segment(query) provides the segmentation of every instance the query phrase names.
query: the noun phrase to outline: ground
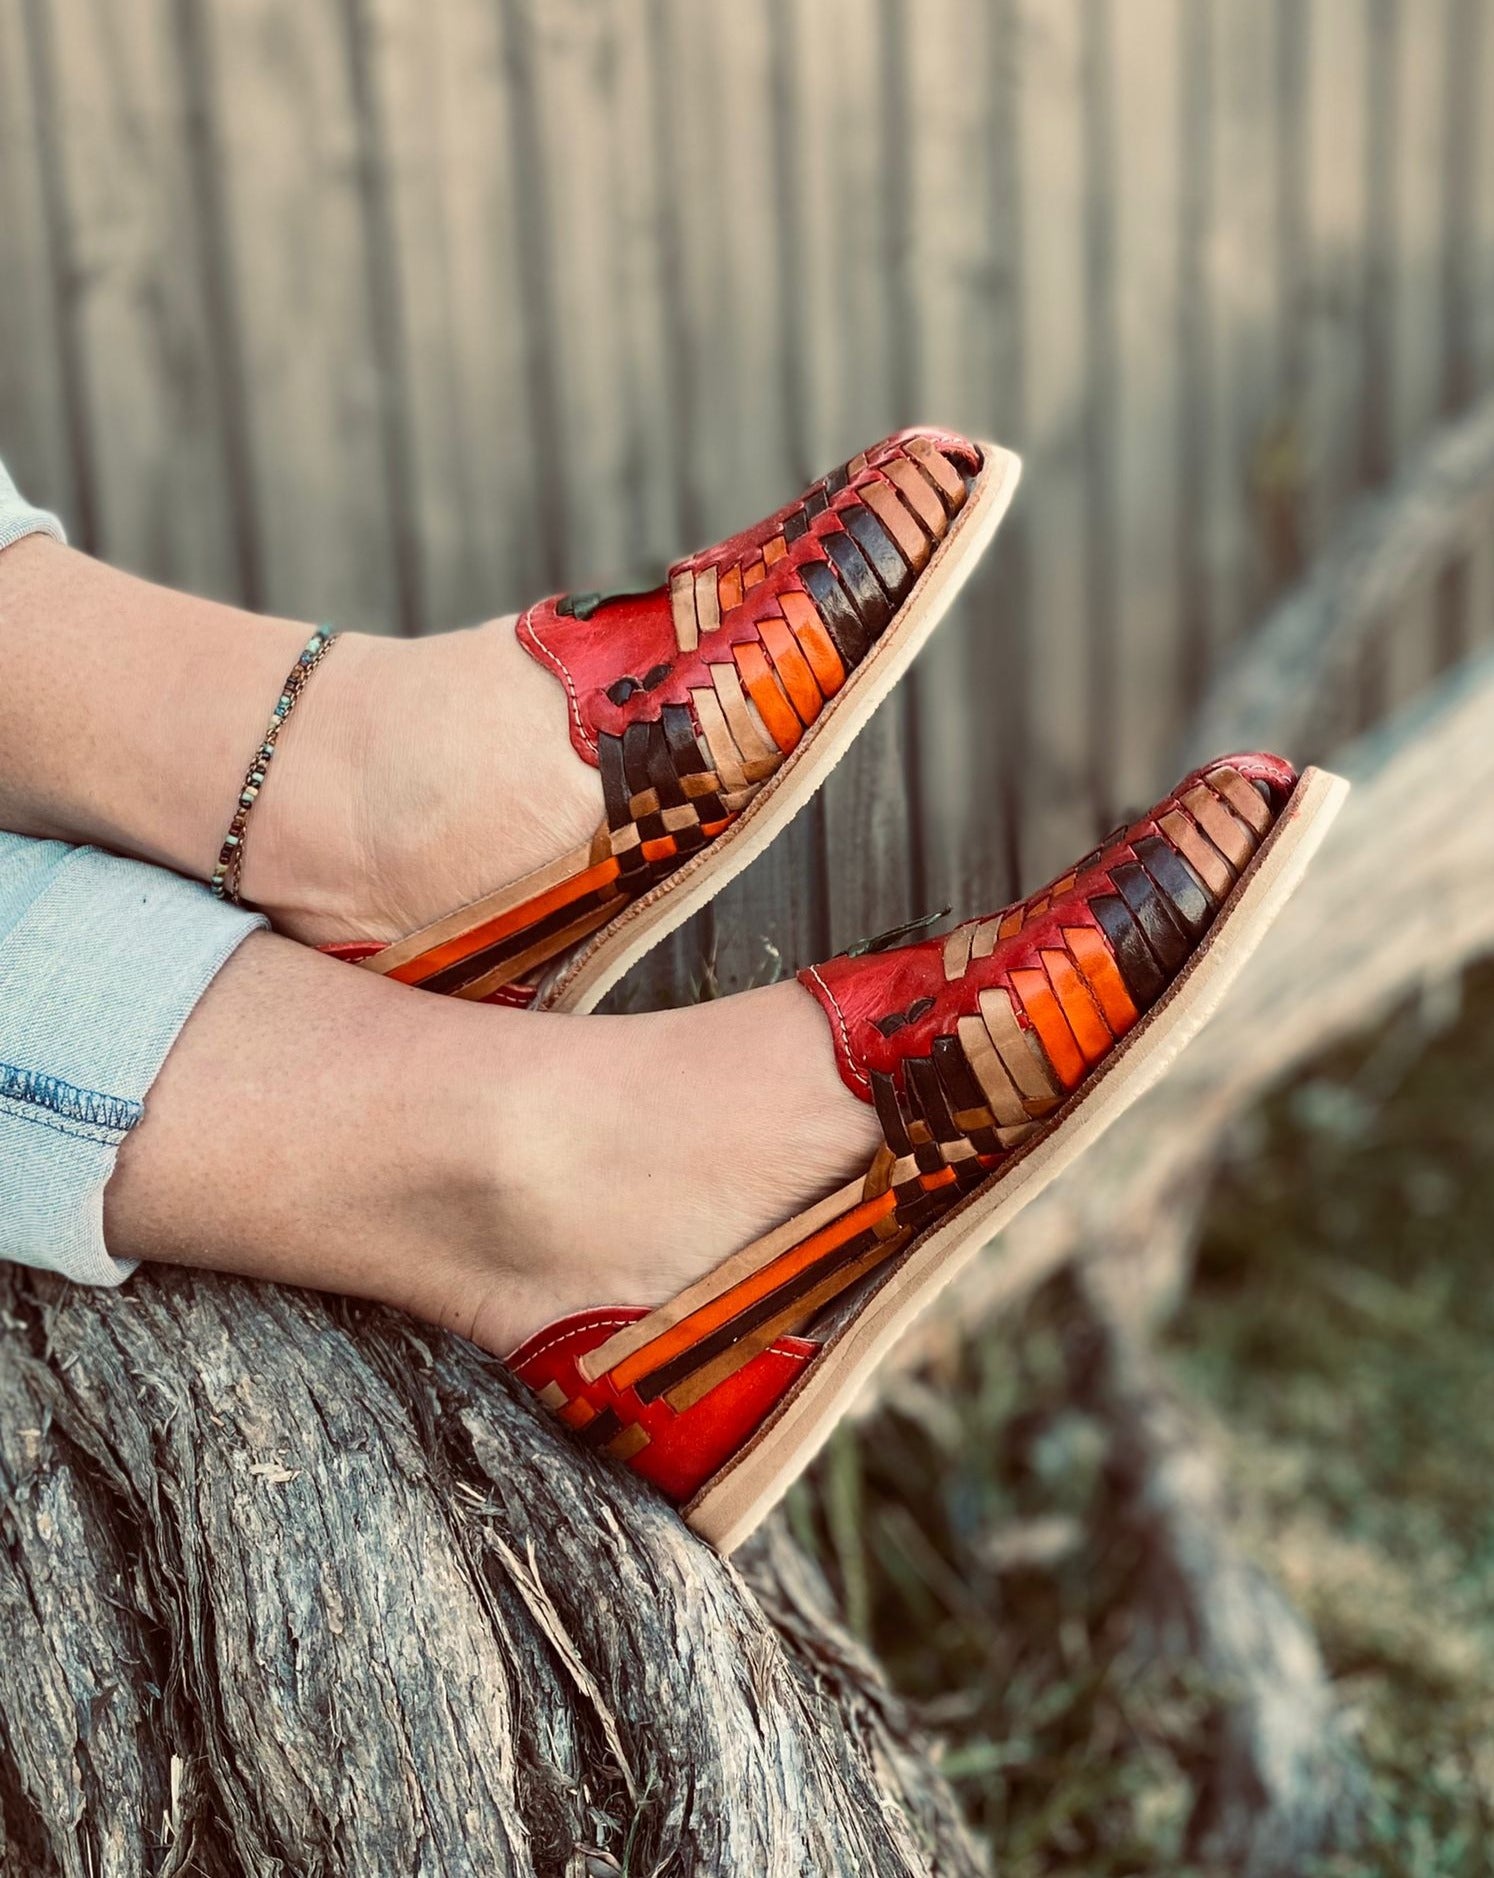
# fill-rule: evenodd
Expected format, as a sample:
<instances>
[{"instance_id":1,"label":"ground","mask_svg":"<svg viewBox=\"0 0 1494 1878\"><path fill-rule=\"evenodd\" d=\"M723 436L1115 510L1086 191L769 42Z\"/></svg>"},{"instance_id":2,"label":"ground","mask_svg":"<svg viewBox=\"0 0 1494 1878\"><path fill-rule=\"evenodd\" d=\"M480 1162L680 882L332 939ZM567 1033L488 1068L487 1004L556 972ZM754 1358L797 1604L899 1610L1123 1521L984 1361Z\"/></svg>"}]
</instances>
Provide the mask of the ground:
<instances>
[{"instance_id":1,"label":"ground","mask_svg":"<svg viewBox=\"0 0 1494 1878\"><path fill-rule=\"evenodd\" d=\"M1195 1288L1166 1341L1169 1369L1224 1458L1245 1542L1314 1625L1372 1774L1362 1841L1320 1864L1321 1878L1486 1878L1494 1831L1494 968L1481 969L1453 996L1442 992L1313 1067L1242 1129L1212 1199ZM851 1618L948 1743L945 1764L1007 1878L1192 1878L1177 1860L1191 1782L1220 1693L1157 1655L1135 1593L1135 1553L1108 1513L1105 1430L1074 1404L1072 1302L1060 1281L999 1332L947 1352L932 1371L903 1383L873 1422L841 1433L790 1511L839 1584Z\"/></svg>"}]
</instances>

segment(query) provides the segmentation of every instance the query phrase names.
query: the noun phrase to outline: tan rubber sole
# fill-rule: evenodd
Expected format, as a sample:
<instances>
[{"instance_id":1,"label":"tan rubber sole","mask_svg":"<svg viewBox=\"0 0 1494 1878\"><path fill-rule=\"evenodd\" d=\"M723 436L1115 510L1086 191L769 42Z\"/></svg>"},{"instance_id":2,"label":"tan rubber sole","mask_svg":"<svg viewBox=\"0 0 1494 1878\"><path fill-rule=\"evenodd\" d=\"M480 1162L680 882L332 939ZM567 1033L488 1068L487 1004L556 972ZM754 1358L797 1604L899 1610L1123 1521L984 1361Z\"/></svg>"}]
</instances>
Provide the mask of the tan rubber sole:
<instances>
[{"instance_id":1,"label":"tan rubber sole","mask_svg":"<svg viewBox=\"0 0 1494 1878\"><path fill-rule=\"evenodd\" d=\"M914 1320L981 1249L1158 1079L1209 1017L1292 893L1344 800L1349 784L1330 773L1308 769L1200 945L1168 990L1060 1111L1052 1128L963 1200L899 1259L856 1317L832 1336L795 1386L746 1445L682 1510L691 1528L725 1554L747 1538L817 1454L878 1363Z\"/></svg>"},{"instance_id":2,"label":"tan rubber sole","mask_svg":"<svg viewBox=\"0 0 1494 1878\"><path fill-rule=\"evenodd\" d=\"M966 501L903 604L896 619L785 762L731 827L625 910L588 942L543 989L533 1008L559 1012L588 1013L631 967L712 899L776 839L817 792L876 709L898 683L960 591L1000 524L1021 476L1020 458L996 444L977 442L983 458Z\"/></svg>"}]
</instances>

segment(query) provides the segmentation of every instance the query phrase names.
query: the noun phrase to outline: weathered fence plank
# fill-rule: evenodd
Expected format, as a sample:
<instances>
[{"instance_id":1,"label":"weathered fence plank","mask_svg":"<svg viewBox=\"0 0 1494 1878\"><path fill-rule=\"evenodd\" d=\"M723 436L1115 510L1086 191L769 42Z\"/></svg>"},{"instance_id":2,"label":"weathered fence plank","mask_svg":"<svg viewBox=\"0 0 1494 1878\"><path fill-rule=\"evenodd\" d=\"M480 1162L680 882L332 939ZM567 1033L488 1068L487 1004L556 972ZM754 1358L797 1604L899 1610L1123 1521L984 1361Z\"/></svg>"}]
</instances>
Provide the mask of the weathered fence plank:
<instances>
[{"instance_id":1,"label":"weathered fence plank","mask_svg":"<svg viewBox=\"0 0 1494 1878\"><path fill-rule=\"evenodd\" d=\"M1212 407L1208 395L1215 338L1206 289L1213 201L1213 170L1210 158L1213 100L1213 9L1195 4L1183 8L1180 59L1182 93L1179 120L1179 317L1176 332L1180 381L1176 579L1178 589L1179 635L1175 648L1183 710L1196 706L1208 682L1214 659L1212 548L1208 529Z\"/></svg>"},{"instance_id":2,"label":"weathered fence plank","mask_svg":"<svg viewBox=\"0 0 1494 1878\"><path fill-rule=\"evenodd\" d=\"M663 12L672 75L668 177L676 343L667 371L683 380L670 388L679 401L682 472L678 551L731 532L787 499L832 461L820 460L805 410L800 370L806 334L806 226L801 131L813 83L781 12L701 8L676 2ZM824 945L818 804L721 896L689 938L684 964L708 986L731 991L770 980L815 958ZM645 974L658 986L677 964L667 957Z\"/></svg>"},{"instance_id":3,"label":"weathered fence plank","mask_svg":"<svg viewBox=\"0 0 1494 1878\"><path fill-rule=\"evenodd\" d=\"M1494 4L1489 0L1477 0L1469 20L1475 43L1467 49L1469 68L1474 72L1475 126L1472 143L1474 247L1470 259L1470 274L1473 284L1473 347L1476 382L1480 390L1494 384Z\"/></svg>"},{"instance_id":4,"label":"weathered fence plank","mask_svg":"<svg viewBox=\"0 0 1494 1878\"><path fill-rule=\"evenodd\" d=\"M64 316L72 322L80 362L77 392L95 498L96 550L119 563L142 566L175 584L233 599L244 591L225 458L224 401L231 380L205 288L212 256L202 240L176 16L169 0L68 0L48 8L39 81L57 126L54 151L64 223L57 236L72 289Z\"/></svg>"},{"instance_id":5,"label":"weathered fence plank","mask_svg":"<svg viewBox=\"0 0 1494 1878\"><path fill-rule=\"evenodd\" d=\"M545 217L545 228L535 233L536 263L547 269L544 305L556 403L564 509L562 584L584 588L622 584L631 576L636 545L629 528L629 417L625 393L628 371L622 261L629 235L618 212L617 167L608 135L616 33L608 12L579 0L523 0L512 11L525 14L533 61L525 78L534 95L521 106L533 114L536 141L532 156L544 179L534 192L521 187L525 215ZM647 161L646 147L633 152L631 168Z\"/></svg>"},{"instance_id":6,"label":"weathered fence plank","mask_svg":"<svg viewBox=\"0 0 1494 1878\"><path fill-rule=\"evenodd\" d=\"M1090 791L1091 705L1084 551L1088 516L1083 452L1088 386L1085 307L1087 286L1083 247L1085 172L1082 126L1083 10L1078 0L1022 0L1019 10L1018 116L1023 183L1042 177L1043 213L1024 216L1019 278L1024 338L1025 452L1027 485L1042 492L1028 507L1026 543L1028 769L1023 806L1023 868L1034 880L1056 870L1094 837L1097 808Z\"/></svg>"},{"instance_id":7,"label":"weathered fence plank","mask_svg":"<svg viewBox=\"0 0 1494 1878\"><path fill-rule=\"evenodd\" d=\"M47 161L55 134L46 99L38 97L25 0L0 0L0 283L0 419L7 462L22 484L67 513L80 535L89 527L91 505L76 459L80 446L75 386L68 384L70 346L65 343L62 306L66 291L47 209L58 181Z\"/></svg>"},{"instance_id":8,"label":"weathered fence plank","mask_svg":"<svg viewBox=\"0 0 1494 1878\"><path fill-rule=\"evenodd\" d=\"M967 0L918 0L916 29L907 45L907 77L914 124L908 147L907 269L914 340L911 411L922 419L962 412L961 425L977 435L1015 446L1021 419L1011 389L1017 317L1009 261L1017 233L1011 214L1011 30L1008 6L990 7L974 33ZM1015 516L1009 511L998 541L917 663L914 720L919 828L917 899L920 908L993 906L1014 892L1002 829L1003 778L1015 719L1009 700L1018 683L998 578L1006 563ZM969 709L972 697L989 701L983 712Z\"/></svg>"},{"instance_id":9,"label":"weathered fence plank","mask_svg":"<svg viewBox=\"0 0 1494 1878\"><path fill-rule=\"evenodd\" d=\"M1484 0L1448 0L1443 46L1445 107L1441 147L1441 328L1440 395L1443 415L1455 414L1475 397L1479 383L1476 352L1476 311L1478 178L1475 169L1478 133L1478 55ZM1475 642L1472 612L1473 554L1469 554L1444 571L1438 582L1433 661L1439 670L1457 663Z\"/></svg>"},{"instance_id":10,"label":"weathered fence plank","mask_svg":"<svg viewBox=\"0 0 1494 1878\"><path fill-rule=\"evenodd\" d=\"M421 612L434 630L465 624L514 607L543 584L540 506L544 487L535 470L525 377L527 338L523 303L513 287L519 265L511 123L505 79L505 46L499 8L462 6L420 10L381 0L380 27L370 63L390 171L389 216L398 262L394 281L404 338L410 409L411 472L420 540Z\"/></svg>"},{"instance_id":11,"label":"weathered fence plank","mask_svg":"<svg viewBox=\"0 0 1494 1878\"><path fill-rule=\"evenodd\" d=\"M1188 0L1149 0L1117 7L1111 2L1107 54L1114 64L1113 134L1104 172L1115 204L1111 236L1115 280L1108 374L1115 380L1113 413L1099 439L1112 492L1114 543L1105 577L1115 583L1114 742L1105 825L1167 788L1168 734L1186 705L1175 652L1180 634L1175 542L1178 508L1178 454L1182 395L1177 347L1170 342L1180 321L1182 198L1183 7Z\"/></svg>"},{"instance_id":12,"label":"weathered fence plank","mask_svg":"<svg viewBox=\"0 0 1494 1878\"><path fill-rule=\"evenodd\" d=\"M1363 0L1318 0L1311 11L1308 53L1308 148L1303 187L1306 200L1309 276L1306 316L1307 386L1303 407L1295 416L1306 487L1304 526L1309 553L1321 544L1363 481L1359 412L1365 389L1365 247L1367 223L1367 21Z\"/></svg>"},{"instance_id":13,"label":"weathered fence plank","mask_svg":"<svg viewBox=\"0 0 1494 1878\"><path fill-rule=\"evenodd\" d=\"M265 607L367 630L394 630L400 623L400 586L382 401L394 392L375 343L360 127L351 70L348 23L339 7L288 0L232 0L205 10L207 109L221 155L229 258L246 385L253 502L262 557L259 585Z\"/></svg>"},{"instance_id":14,"label":"weathered fence plank","mask_svg":"<svg viewBox=\"0 0 1494 1878\"><path fill-rule=\"evenodd\" d=\"M1322 0L1312 9L1308 51L1309 125L1306 176L1310 314L1307 391L1297 425L1305 484L1303 526L1309 555L1321 547L1348 506L1373 476L1370 459L1381 424L1384 361L1375 296L1386 291L1375 275L1384 215L1372 186L1376 170L1370 155L1380 128L1374 114L1373 74L1378 56L1365 0ZM1347 739L1360 720L1362 700L1358 683L1346 685L1326 703L1323 733L1333 745Z\"/></svg>"},{"instance_id":15,"label":"weathered fence plank","mask_svg":"<svg viewBox=\"0 0 1494 1878\"><path fill-rule=\"evenodd\" d=\"M1394 249L1391 388L1393 453L1397 467L1403 464L1443 409L1443 146L1447 91L1446 31L1449 0L1410 9L1401 1L1397 46L1397 87L1394 111ZM1382 640L1384 703L1391 709L1415 696L1434 674L1438 639L1439 571L1428 577L1386 623Z\"/></svg>"},{"instance_id":16,"label":"weathered fence plank","mask_svg":"<svg viewBox=\"0 0 1494 1878\"><path fill-rule=\"evenodd\" d=\"M691 405L683 374L694 325L685 293L681 257L683 192L675 168L671 101L666 88L669 65L657 55L663 12L654 0L620 0L614 11L616 42L611 52L608 129L610 160L614 173L619 244L619 318L625 325L628 444L627 516L636 568L654 577L661 565L699 544L688 420Z\"/></svg>"},{"instance_id":17,"label":"weathered fence plank","mask_svg":"<svg viewBox=\"0 0 1494 1878\"><path fill-rule=\"evenodd\" d=\"M1207 533L1210 546L1210 668L1233 646L1256 615L1271 585L1269 510L1290 499L1290 484L1282 485L1279 343L1276 36L1277 10L1268 6L1239 7L1228 0L1210 0L1213 8L1210 86L1213 106L1210 145L1212 224L1208 238L1207 296L1214 341L1211 348Z\"/></svg>"},{"instance_id":18,"label":"weathered fence plank","mask_svg":"<svg viewBox=\"0 0 1494 1878\"><path fill-rule=\"evenodd\" d=\"M909 419L911 335L905 320L908 139L911 135L901 38L888 37L908 24L900 0L827 0L797 11L796 81L799 88L806 250L816 261L807 271L807 313L814 335L814 371L824 377L812 437L817 461L830 465ZM919 910L911 905L913 819L906 696L885 703L825 787L824 817L828 875L825 888L829 941L837 947L873 934Z\"/></svg>"}]
</instances>

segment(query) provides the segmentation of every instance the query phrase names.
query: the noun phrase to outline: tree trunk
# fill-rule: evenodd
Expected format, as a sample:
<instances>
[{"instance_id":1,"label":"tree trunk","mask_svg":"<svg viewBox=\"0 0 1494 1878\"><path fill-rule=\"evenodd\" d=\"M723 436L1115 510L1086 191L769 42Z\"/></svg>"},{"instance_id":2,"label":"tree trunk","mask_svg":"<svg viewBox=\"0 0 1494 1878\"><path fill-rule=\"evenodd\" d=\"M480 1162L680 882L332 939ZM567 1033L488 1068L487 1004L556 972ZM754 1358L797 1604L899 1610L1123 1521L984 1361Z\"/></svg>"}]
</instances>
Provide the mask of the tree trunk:
<instances>
[{"instance_id":1,"label":"tree trunk","mask_svg":"<svg viewBox=\"0 0 1494 1878\"><path fill-rule=\"evenodd\" d=\"M466 1345L387 1313L223 1279L160 1271L138 1278L121 1294L73 1291L51 1278L10 1272L0 1284L0 1662L0 1842L14 1878L124 1878L124 1874L584 1874L974 1873L985 1869L927 1752L872 1665L835 1623L822 1583L778 1531L767 1534L735 1570L691 1538L662 1503L620 1470L576 1450L499 1367Z\"/></svg>"}]
</instances>

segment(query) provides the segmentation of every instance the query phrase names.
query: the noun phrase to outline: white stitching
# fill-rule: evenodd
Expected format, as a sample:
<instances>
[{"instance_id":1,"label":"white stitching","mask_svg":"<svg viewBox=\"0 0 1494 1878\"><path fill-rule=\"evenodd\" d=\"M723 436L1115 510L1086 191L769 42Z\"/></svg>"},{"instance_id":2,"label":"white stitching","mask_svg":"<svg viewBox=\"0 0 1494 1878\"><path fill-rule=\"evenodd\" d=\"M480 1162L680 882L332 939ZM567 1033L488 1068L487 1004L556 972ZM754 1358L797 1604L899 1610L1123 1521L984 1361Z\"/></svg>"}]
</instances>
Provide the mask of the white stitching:
<instances>
[{"instance_id":1,"label":"white stitching","mask_svg":"<svg viewBox=\"0 0 1494 1878\"><path fill-rule=\"evenodd\" d=\"M577 689L566 664L541 637L532 617L534 608L526 610L519 622L520 633L526 631L561 677L569 696L574 723L579 734L594 755L597 749L597 739L589 733L582 717Z\"/></svg>"},{"instance_id":2,"label":"white stitching","mask_svg":"<svg viewBox=\"0 0 1494 1878\"><path fill-rule=\"evenodd\" d=\"M810 975L820 987L836 1014L847 1065L855 1077L870 1095L871 1087L869 1078L856 1064L852 1055L852 1047L846 1019L840 1005L814 965L808 968Z\"/></svg>"},{"instance_id":3,"label":"white stitching","mask_svg":"<svg viewBox=\"0 0 1494 1878\"><path fill-rule=\"evenodd\" d=\"M539 1348L524 1357L526 1365L535 1361L545 1354L578 1333L576 1328L559 1333ZM650 1313L645 1311L640 1315L617 1318L604 1319L586 1324L582 1329L617 1329L639 1321ZM512 1367L513 1357L504 1359L506 1366ZM517 1357L523 1349L522 1344L512 1355Z\"/></svg>"}]
</instances>

